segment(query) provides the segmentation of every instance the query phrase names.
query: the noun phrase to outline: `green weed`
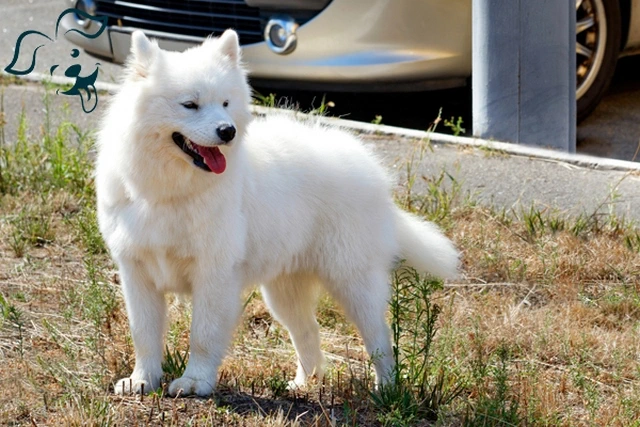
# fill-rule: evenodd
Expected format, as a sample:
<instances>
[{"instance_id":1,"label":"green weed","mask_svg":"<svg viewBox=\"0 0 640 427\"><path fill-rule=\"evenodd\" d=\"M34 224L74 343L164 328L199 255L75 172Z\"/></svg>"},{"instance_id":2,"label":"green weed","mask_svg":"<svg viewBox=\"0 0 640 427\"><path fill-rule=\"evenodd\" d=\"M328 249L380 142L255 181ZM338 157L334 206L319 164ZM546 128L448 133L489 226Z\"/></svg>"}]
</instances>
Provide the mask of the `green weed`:
<instances>
[{"instance_id":1,"label":"green weed","mask_svg":"<svg viewBox=\"0 0 640 427\"><path fill-rule=\"evenodd\" d=\"M285 373L275 373L277 374L268 377L265 382L266 382L267 387L275 398L280 398L288 395L288 389L289 383Z\"/></svg>"},{"instance_id":2,"label":"green weed","mask_svg":"<svg viewBox=\"0 0 640 427\"><path fill-rule=\"evenodd\" d=\"M480 396L473 407L469 408L463 423L465 427L496 426L518 426L523 424L520 416L518 400L511 395L508 370L510 355L508 347L503 344L496 350L497 362L491 367L481 358L475 362L475 370L476 380L480 385L479 390ZM493 388L489 388L486 380L489 376L493 381Z\"/></svg>"},{"instance_id":3,"label":"green weed","mask_svg":"<svg viewBox=\"0 0 640 427\"><path fill-rule=\"evenodd\" d=\"M545 222L542 217L542 212L536 208L532 205L528 211L524 211L522 215L522 220L523 220L528 234L531 239L535 238L538 234L542 233L545 227Z\"/></svg>"},{"instance_id":4,"label":"green weed","mask_svg":"<svg viewBox=\"0 0 640 427\"><path fill-rule=\"evenodd\" d=\"M74 421L79 425L96 426L106 427L120 425L114 419L115 414L111 402L107 396L100 396L88 395L82 392L70 396L69 409L70 415L73 414Z\"/></svg>"},{"instance_id":5,"label":"green weed","mask_svg":"<svg viewBox=\"0 0 640 427\"><path fill-rule=\"evenodd\" d=\"M107 254L107 249L99 229L96 212L92 206L90 207L84 207L77 215L76 213L74 224L83 247L89 255L100 255Z\"/></svg>"},{"instance_id":6,"label":"green weed","mask_svg":"<svg viewBox=\"0 0 640 427\"><path fill-rule=\"evenodd\" d=\"M436 322L440 313L440 307L432 302L433 293L443 287L441 282L420 276L413 268L401 267L394 272L391 306L391 325L393 340L393 354L395 365L392 375L393 381L379 386L378 390L370 392L373 404L380 412L378 419L384 425L402 426L411 425L421 420L435 421L442 407L448 405L464 391L464 384L442 368L443 362L434 360L431 349L436 333ZM435 372L431 369L435 366L441 366Z\"/></svg>"},{"instance_id":7,"label":"green weed","mask_svg":"<svg viewBox=\"0 0 640 427\"><path fill-rule=\"evenodd\" d=\"M423 216L428 220L444 225L451 219L454 207L460 206L461 188L461 183L456 180L452 175L443 170L439 175L429 178L424 178L427 183L427 191L416 197L414 204L416 212Z\"/></svg>"},{"instance_id":8,"label":"green weed","mask_svg":"<svg viewBox=\"0 0 640 427\"><path fill-rule=\"evenodd\" d=\"M640 252L640 232L636 231L629 231L624 237L624 241L625 245L629 250L637 252Z\"/></svg>"},{"instance_id":9,"label":"green weed","mask_svg":"<svg viewBox=\"0 0 640 427\"><path fill-rule=\"evenodd\" d=\"M23 106L19 116L19 121L15 143L9 144L3 142L0 146L0 195L5 194L17 195L26 192L35 192L43 195L54 190L64 189L80 196L90 196L92 189L92 180L91 176L92 166L88 154L93 142L91 133L82 131L75 125L69 122L64 122L51 134L49 119L45 118L45 123L42 138L39 143L30 139L28 133L28 123ZM49 106L45 110L45 116L48 117Z\"/></svg>"},{"instance_id":10,"label":"green weed","mask_svg":"<svg viewBox=\"0 0 640 427\"><path fill-rule=\"evenodd\" d=\"M18 346L17 350L20 357L24 357L24 332L25 322L23 312L17 307L9 301L0 293L0 329L7 323L9 327L15 330L17 334L17 340Z\"/></svg>"},{"instance_id":11,"label":"green weed","mask_svg":"<svg viewBox=\"0 0 640 427\"><path fill-rule=\"evenodd\" d=\"M336 105L331 101L326 101L326 95L323 95L319 106L317 107L312 108L307 114L314 115L324 116L328 114L330 108L334 107Z\"/></svg>"},{"instance_id":12,"label":"green weed","mask_svg":"<svg viewBox=\"0 0 640 427\"><path fill-rule=\"evenodd\" d=\"M119 301L115 288L111 286L105 276L105 269L95 255L87 254L84 259L84 265L86 277L86 281L80 289L80 294L77 296L79 300L82 317L89 322L92 326L85 335L86 337L85 341L87 345L101 360L106 361L107 346L106 341L106 337L112 334L112 326L116 318L116 314L120 308Z\"/></svg>"},{"instance_id":13,"label":"green weed","mask_svg":"<svg viewBox=\"0 0 640 427\"><path fill-rule=\"evenodd\" d=\"M445 127L448 127L452 132L454 136L458 136L465 133L466 129L462 127L463 123L463 120L461 116L460 116L456 119L455 120L453 116L450 120L445 119L443 123Z\"/></svg>"},{"instance_id":14,"label":"green weed","mask_svg":"<svg viewBox=\"0 0 640 427\"><path fill-rule=\"evenodd\" d=\"M175 346L172 350L166 344L164 359L162 363L162 369L165 375L171 380L181 377L186 369L189 357L189 347L183 353Z\"/></svg>"},{"instance_id":15,"label":"green weed","mask_svg":"<svg viewBox=\"0 0 640 427\"><path fill-rule=\"evenodd\" d=\"M269 93L269 95L263 95L256 91L253 91L253 100L254 104L270 108L276 108L276 93Z\"/></svg>"},{"instance_id":16,"label":"green weed","mask_svg":"<svg viewBox=\"0 0 640 427\"><path fill-rule=\"evenodd\" d=\"M104 269L95 257L90 255L85 257L84 262L87 282L82 297L82 308L86 319L90 320L93 324L97 331L105 328L109 331L114 314L118 307L118 301L115 290L104 276Z\"/></svg>"},{"instance_id":17,"label":"green weed","mask_svg":"<svg viewBox=\"0 0 640 427\"><path fill-rule=\"evenodd\" d=\"M55 233L51 225L51 214L48 210L46 204L39 204L35 205L25 205L15 217L9 219L11 230L9 244L17 258L24 256L27 246L40 247L52 242L55 238Z\"/></svg>"}]
</instances>

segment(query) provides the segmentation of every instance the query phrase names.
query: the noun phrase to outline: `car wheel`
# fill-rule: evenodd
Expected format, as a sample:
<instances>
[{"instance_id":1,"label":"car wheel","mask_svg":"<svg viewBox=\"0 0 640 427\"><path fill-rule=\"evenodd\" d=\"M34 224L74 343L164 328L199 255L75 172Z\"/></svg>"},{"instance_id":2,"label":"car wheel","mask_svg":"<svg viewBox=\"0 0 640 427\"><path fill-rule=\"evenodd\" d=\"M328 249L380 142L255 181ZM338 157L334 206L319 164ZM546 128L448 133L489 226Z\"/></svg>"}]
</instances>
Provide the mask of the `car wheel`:
<instances>
[{"instance_id":1,"label":"car wheel","mask_svg":"<svg viewBox=\"0 0 640 427\"><path fill-rule=\"evenodd\" d=\"M577 104L577 117L579 122L588 116L595 108L610 85L615 69L621 46L621 21L619 0L576 0L576 11L577 15L576 28Z\"/></svg>"}]
</instances>

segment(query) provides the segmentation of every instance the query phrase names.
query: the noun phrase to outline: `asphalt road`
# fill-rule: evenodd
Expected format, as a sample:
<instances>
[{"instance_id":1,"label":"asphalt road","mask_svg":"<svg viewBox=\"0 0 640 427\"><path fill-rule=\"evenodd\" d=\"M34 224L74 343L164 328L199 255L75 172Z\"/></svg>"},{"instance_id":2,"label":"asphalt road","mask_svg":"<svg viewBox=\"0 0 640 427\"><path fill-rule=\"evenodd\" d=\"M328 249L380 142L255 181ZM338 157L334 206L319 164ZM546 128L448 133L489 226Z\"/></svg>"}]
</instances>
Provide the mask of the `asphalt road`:
<instances>
[{"instance_id":1,"label":"asphalt road","mask_svg":"<svg viewBox=\"0 0 640 427\"><path fill-rule=\"evenodd\" d=\"M604 157L640 162L640 155L638 151L640 144L640 71L640 56L622 58L618 63L614 80L608 93L591 116L579 125L577 131L577 144L578 152Z\"/></svg>"},{"instance_id":2,"label":"asphalt road","mask_svg":"<svg viewBox=\"0 0 640 427\"><path fill-rule=\"evenodd\" d=\"M640 75L637 71L640 66L640 57L621 59L611 91L592 115L578 126L577 138L578 152L625 160L633 160L640 142ZM380 115L384 124L426 130L442 108L443 119L462 116L466 134L471 134L471 104L469 90L459 90L397 95L327 94L326 101L331 101L336 105L329 111L338 116L344 116L351 119L370 122ZM53 37L56 19L60 12L74 5L74 0L3 0L0 22L0 64L3 68L12 61L17 38L25 31L38 30ZM98 78L99 82L117 82L121 72L121 66L101 61L81 51L79 58L71 58L71 52L75 47L61 36L55 43L48 44L38 51L37 67L34 71L47 74L53 64L59 65L53 75L61 75L70 64L81 64L83 76L94 70L99 62L100 73ZM306 109L319 105L324 94L312 93L274 91L281 96L286 96ZM24 42L25 52L39 41L27 37ZM28 65L30 58L22 54L19 64ZM272 91L267 88L257 88L265 95ZM437 131L450 132L441 124ZM404 105L418 106L409 110Z\"/></svg>"}]
</instances>

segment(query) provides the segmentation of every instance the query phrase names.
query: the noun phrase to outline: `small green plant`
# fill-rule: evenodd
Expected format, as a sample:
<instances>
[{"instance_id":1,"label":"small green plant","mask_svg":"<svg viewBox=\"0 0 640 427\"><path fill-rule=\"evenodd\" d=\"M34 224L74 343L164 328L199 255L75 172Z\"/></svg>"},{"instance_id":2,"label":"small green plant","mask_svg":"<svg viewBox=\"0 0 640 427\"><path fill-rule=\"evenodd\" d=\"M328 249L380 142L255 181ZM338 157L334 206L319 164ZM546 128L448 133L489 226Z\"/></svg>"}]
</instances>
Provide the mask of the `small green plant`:
<instances>
[{"instance_id":1,"label":"small green plant","mask_svg":"<svg viewBox=\"0 0 640 427\"><path fill-rule=\"evenodd\" d=\"M104 268L100 264L96 256L90 254L85 257L84 262L86 277L86 281L81 291L81 309L84 318L91 322L92 326L92 334L87 334L86 341L89 347L99 356L104 359L106 350L105 335L110 333L112 329L112 324L119 306L116 292L114 288L108 284L108 282L104 276Z\"/></svg>"},{"instance_id":2,"label":"small green plant","mask_svg":"<svg viewBox=\"0 0 640 427\"><path fill-rule=\"evenodd\" d=\"M481 358L474 363L474 368L476 380L479 384L479 390L480 396L477 401L474 408L470 408L465 416L463 424L465 427L498 426L510 427L522 425L518 401L510 393L508 368L510 357L510 352L507 346L503 344L496 351L497 359L496 364L491 367ZM491 390L486 384L486 376L493 378L493 387ZM478 351L478 355L483 353Z\"/></svg>"},{"instance_id":3,"label":"small green plant","mask_svg":"<svg viewBox=\"0 0 640 427\"><path fill-rule=\"evenodd\" d=\"M462 186L452 175L443 170L439 175L429 178L425 178L428 186L426 193L416 198L416 211L430 220L441 224L450 218L454 207L460 196Z\"/></svg>"},{"instance_id":4,"label":"small green plant","mask_svg":"<svg viewBox=\"0 0 640 427\"><path fill-rule=\"evenodd\" d=\"M441 289L442 285L440 281L422 277L413 269L408 267L401 267L394 273L391 305L393 352L395 365L391 383L381 385L377 390L370 393L373 404L380 412L378 419L383 425L404 426L413 424L421 420L436 420L441 408L449 403L462 393L464 386L442 368L432 368L443 364L435 363L431 350L436 331L436 322L441 309L431 301L434 290Z\"/></svg>"},{"instance_id":5,"label":"small green plant","mask_svg":"<svg viewBox=\"0 0 640 427\"><path fill-rule=\"evenodd\" d=\"M118 307L115 290L106 284L107 281L103 275L103 270L94 256L87 256L84 261L87 278L87 287L84 291L83 300L83 308L86 318L92 321L96 329L100 329L104 326L109 327L109 322L113 315L114 310Z\"/></svg>"},{"instance_id":6,"label":"small green plant","mask_svg":"<svg viewBox=\"0 0 640 427\"><path fill-rule=\"evenodd\" d=\"M460 136L458 135L463 134L467 131L466 130L462 125L463 125L463 120L461 116L460 116L456 119L455 120L453 116L450 120L445 119L444 122L444 126L449 128L452 132L454 136Z\"/></svg>"},{"instance_id":7,"label":"small green plant","mask_svg":"<svg viewBox=\"0 0 640 427\"><path fill-rule=\"evenodd\" d=\"M99 229L95 208L91 207L85 207L75 218L75 224L84 249L91 255L97 255L106 254L107 250Z\"/></svg>"},{"instance_id":8,"label":"small green plant","mask_svg":"<svg viewBox=\"0 0 640 427\"><path fill-rule=\"evenodd\" d=\"M0 330L7 321L8 325L16 331L18 335L17 339L18 345L18 352L21 358L24 356L24 317L22 311L17 307L11 303L0 293L0 312L1 316L0 321Z\"/></svg>"},{"instance_id":9,"label":"small green plant","mask_svg":"<svg viewBox=\"0 0 640 427\"><path fill-rule=\"evenodd\" d=\"M545 222L542 216L542 212L538 209L537 209L532 205L528 211L523 211L522 217L528 234L530 238L534 238L538 235L543 233L545 226Z\"/></svg>"},{"instance_id":10,"label":"small green plant","mask_svg":"<svg viewBox=\"0 0 640 427\"><path fill-rule=\"evenodd\" d=\"M165 349L165 355L162 364L162 369L165 375L171 380L181 377L186 369L189 357L189 347L183 353L177 348L170 349L166 344Z\"/></svg>"},{"instance_id":11,"label":"small green plant","mask_svg":"<svg viewBox=\"0 0 640 427\"><path fill-rule=\"evenodd\" d=\"M416 176L414 169L415 164L422 162L427 151L432 149L430 141L421 139L415 146L410 158L406 164L406 176L405 191L403 196L399 201L401 205L407 210L413 210L413 204L415 197L413 191L414 186L416 182ZM427 130L428 133L434 131L441 119L442 108L440 109L437 117L431 124Z\"/></svg>"},{"instance_id":12,"label":"small green plant","mask_svg":"<svg viewBox=\"0 0 640 427\"><path fill-rule=\"evenodd\" d=\"M571 370L571 379L574 386L581 391L584 397L585 405L591 419L594 420L600 407L600 397L596 385L585 375L584 360L577 359L572 361Z\"/></svg>"},{"instance_id":13,"label":"small green plant","mask_svg":"<svg viewBox=\"0 0 640 427\"><path fill-rule=\"evenodd\" d=\"M554 233L556 233L564 230L566 226L566 222L564 218L557 214L556 215L550 216L547 220L547 225L550 230Z\"/></svg>"},{"instance_id":14,"label":"small green plant","mask_svg":"<svg viewBox=\"0 0 640 427\"><path fill-rule=\"evenodd\" d=\"M640 232L636 231L629 231L624 237L624 242L627 248L632 251L636 252L640 252Z\"/></svg>"},{"instance_id":15,"label":"small green plant","mask_svg":"<svg viewBox=\"0 0 640 427\"><path fill-rule=\"evenodd\" d=\"M324 116L328 114L330 108L334 107L335 105L333 101L326 101L326 95L323 95L321 102L319 107L311 109L308 113L308 114L313 115L317 115Z\"/></svg>"},{"instance_id":16,"label":"small green plant","mask_svg":"<svg viewBox=\"0 0 640 427\"><path fill-rule=\"evenodd\" d=\"M379 125L382 124L382 115L376 115L372 121L370 122L375 125Z\"/></svg>"},{"instance_id":17,"label":"small green plant","mask_svg":"<svg viewBox=\"0 0 640 427\"><path fill-rule=\"evenodd\" d=\"M38 142L28 134L28 126L24 105L19 115L16 138L14 144L5 144L4 139L4 127L0 126L1 143L0 148L0 195L5 194L15 195L28 191L45 194L55 189L64 189L74 194L90 196L92 191L92 164L88 153L92 143L91 132L81 131L79 127L66 121L62 123L52 133L50 119L51 108L49 96L45 94L44 103L45 122L42 128L42 138ZM3 99L0 99L0 116L4 115Z\"/></svg>"},{"instance_id":18,"label":"small green plant","mask_svg":"<svg viewBox=\"0 0 640 427\"><path fill-rule=\"evenodd\" d=\"M99 396L87 395L81 392L72 396L70 404L70 410L75 413L80 425L102 426L103 427L115 426L119 424L114 421L114 414L111 403L108 397L104 396Z\"/></svg>"},{"instance_id":19,"label":"small green plant","mask_svg":"<svg viewBox=\"0 0 640 427\"><path fill-rule=\"evenodd\" d=\"M4 194L16 194L29 189L43 193L51 190L64 188L72 191L83 192L90 180L91 166L87 158L64 145L65 136L61 134L46 145L29 142L20 143L20 138L13 147L2 147L3 170L4 174L2 178L3 186L2 190ZM61 126L59 132L64 133L65 126Z\"/></svg>"},{"instance_id":20,"label":"small green plant","mask_svg":"<svg viewBox=\"0 0 640 427\"><path fill-rule=\"evenodd\" d=\"M2 143L0 147L0 194L17 194L22 188L22 182L27 180L30 171L32 174L35 169L36 161L27 155L29 152L28 147L27 128L28 128L24 104L18 118L18 123L16 139L14 144L7 144L4 140L4 125L2 129ZM4 101L2 98L2 113L4 116Z\"/></svg>"},{"instance_id":21,"label":"small green plant","mask_svg":"<svg viewBox=\"0 0 640 427\"><path fill-rule=\"evenodd\" d=\"M9 238L8 242L10 247L17 258L21 258L25 255L26 251L27 243L27 239L25 239L19 228L13 225Z\"/></svg>"},{"instance_id":22,"label":"small green plant","mask_svg":"<svg viewBox=\"0 0 640 427\"><path fill-rule=\"evenodd\" d=\"M253 100L254 104L266 107L272 108L276 107L276 93L269 93L269 95L263 95L256 91L254 91L253 96Z\"/></svg>"},{"instance_id":23,"label":"small green plant","mask_svg":"<svg viewBox=\"0 0 640 427\"><path fill-rule=\"evenodd\" d=\"M277 374L272 376L271 376L266 379L266 384L269 389L275 398L284 397L288 395L288 387L289 383L284 374Z\"/></svg>"},{"instance_id":24,"label":"small green plant","mask_svg":"<svg viewBox=\"0 0 640 427\"><path fill-rule=\"evenodd\" d=\"M353 425L357 425L358 413L356 409L355 411L346 399L342 404L343 421L342 425L346 426Z\"/></svg>"},{"instance_id":25,"label":"small green plant","mask_svg":"<svg viewBox=\"0 0 640 427\"><path fill-rule=\"evenodd\" d=\"M86 193L87 186L90 181L91 166L88 162L88 158L87 153L91 144L91 140L89 134L81 131L78 127L70 123L66 122L59 126L53 138L45 138L44 150L47 156L50 168L49 173L51 177L50 182L56 188L64 188L80 194ZM70 140L70 135L72 131L75 133L77 147L69 147L68 144L74 144Z\"/></svg>"},{"instance_id":26,"label":"small green plant","mask_svg":"<svg viewBox=\"0 0 640 427\"><path fill-rule=\"evenodd\" d=\"M20 257L24 256L27 246L40 247L52 242L55 238L55 234L51 224L51 215L40 205L28 205L23 207L19 214L8 221L12 225L9 243L16 256Z\"/></svg>"},{"instance_id":27,"label":"small green plant","mask_svg":"<svg viewBox=\"0 0 640 427\"><path fill-rule=\"evenodd\" d=\"M589 217L582 214L580 214L573 222L572 226L571 226L570 230L576 237L580 237L589 230L589 221L590 223Z\"/></svg>"}]
</instances>

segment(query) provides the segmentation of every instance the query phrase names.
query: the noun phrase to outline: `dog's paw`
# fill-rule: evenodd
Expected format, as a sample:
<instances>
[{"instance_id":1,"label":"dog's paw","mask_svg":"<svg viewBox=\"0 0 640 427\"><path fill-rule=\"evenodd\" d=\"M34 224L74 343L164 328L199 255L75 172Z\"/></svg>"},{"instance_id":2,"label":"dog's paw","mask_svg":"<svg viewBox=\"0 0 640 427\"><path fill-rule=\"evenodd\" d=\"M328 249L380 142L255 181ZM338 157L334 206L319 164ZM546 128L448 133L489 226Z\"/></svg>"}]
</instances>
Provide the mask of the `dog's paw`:
<instances>
[{"instance_id":1,"label":"dog's paw","mask_svg":"<svg viewBox=\"0 0 640 427\"><path fill-rule=\"evenodd\" d=\"M156 390L160 385L160 380L154 382L138 379L131 377L126 377L128 378L123 378L116 382L114 386L114 390L116 394L121 394L121 395L133 393L136 394L149 394Z\"/></svg>"},{"instance_id":2,"label":"dog's paw","mask_svg":"<svg viewBox=\"0 0 640 427\"><path fill-rule=\"evenodd\" d=\"M197 379L184 376L175 380L170 384L168 392L170 396L181 396L196 395L201 397L205 397L211 395L215 386L215 382L202 379Z\"/></svg>"},{"instance_id":3,"label":"dog's paw","mask_svg":"<svg viewBox=\"0 0 640 427\"><path fill-rule=\"evenodd\" d=\"M287 389L291 391L304 391L308 389L315 384L321 383L323 375L317 375L315 374L308 376L301 370L299 370L296 376L293 380L288 381Z\"/></svg>"},{"instance_id":4,"label":"dog's paw","mask_svg":"<svg viewBox=\"0 0 640 427\"><path fill-rule=\"evenodd\" d=\"M303 370L299 369L296 376L293 380L288 381L288 385L287 389L291 391L301 391L306 389L308 384L308 379L306 375Z\"/></svg>"},{"instance_id":5,"label":"dog's paw","mask_svg":"<svg viewBox=\"0 0 640 427\"><path fill-rule=\"evenodd\" d=\"M306 381L302 381L300 382L296 380L292 380L288 381L287 389L291 391L304 391L306 388Z\"/></svg>"}]
</instances>

